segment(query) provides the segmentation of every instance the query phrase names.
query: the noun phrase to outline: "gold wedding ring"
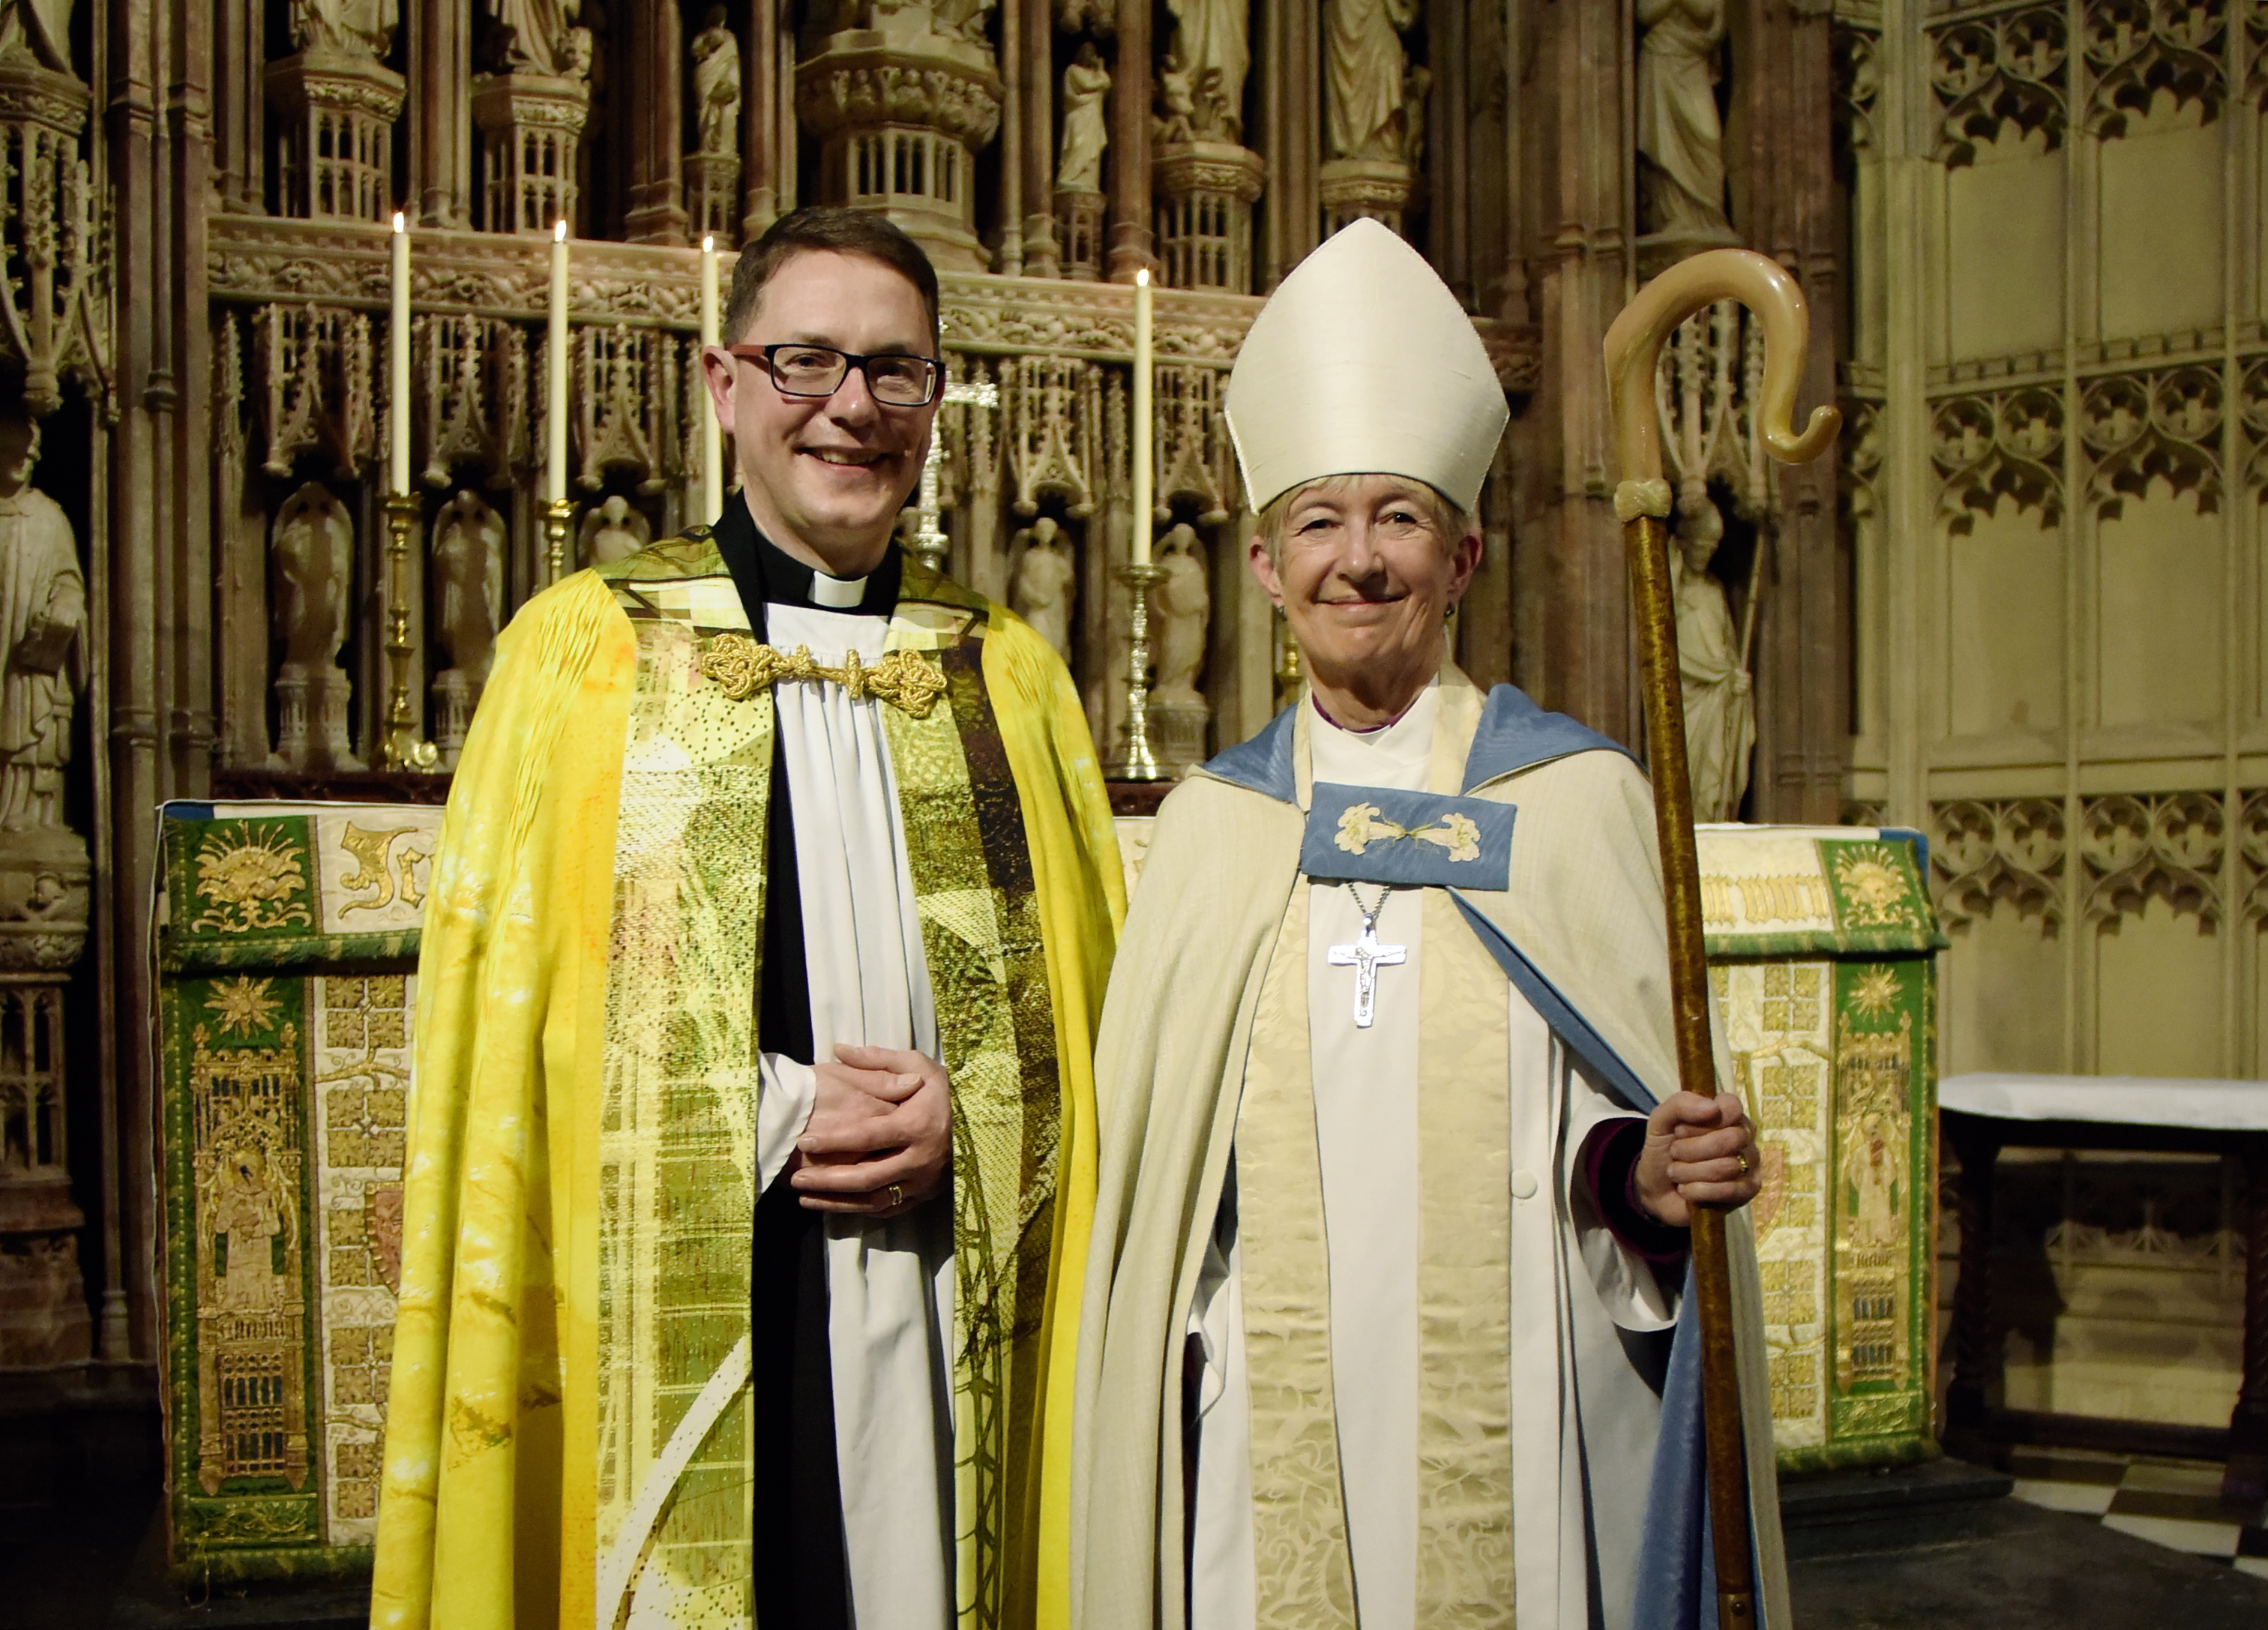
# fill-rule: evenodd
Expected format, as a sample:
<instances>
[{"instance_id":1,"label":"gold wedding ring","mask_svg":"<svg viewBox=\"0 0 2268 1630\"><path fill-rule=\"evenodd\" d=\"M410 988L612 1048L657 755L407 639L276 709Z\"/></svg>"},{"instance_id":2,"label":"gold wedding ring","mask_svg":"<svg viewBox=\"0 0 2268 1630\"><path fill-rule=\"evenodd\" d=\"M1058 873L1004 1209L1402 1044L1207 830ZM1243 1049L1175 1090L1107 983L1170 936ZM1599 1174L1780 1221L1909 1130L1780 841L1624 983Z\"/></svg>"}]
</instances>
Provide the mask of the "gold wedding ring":
<instances>
[{"instance_id":1,"label":"gold wedding ring","mask_svg":"<svg viewBox=\"0 0 2268 1630\"><path fill-rule=\"evenodd\" d=\"M1736 1152L1735 1158L1738 1163L1740 1174L1743 1176L1748 1175L1751 1169L1744 1152Z\"/></svg>"},{"instance_id":2,"label":"gold wedding ring","mask_svg":"<svg viewBox=\"0 0 2268 1630\"><path fill-rule=\"evenodd\" d=\"M895 1183L888 1185L887 1190L889 1204L893 1209L902 1206L904 1203L904 1199L902 1186Z\"/></svg>"}]
</instances>

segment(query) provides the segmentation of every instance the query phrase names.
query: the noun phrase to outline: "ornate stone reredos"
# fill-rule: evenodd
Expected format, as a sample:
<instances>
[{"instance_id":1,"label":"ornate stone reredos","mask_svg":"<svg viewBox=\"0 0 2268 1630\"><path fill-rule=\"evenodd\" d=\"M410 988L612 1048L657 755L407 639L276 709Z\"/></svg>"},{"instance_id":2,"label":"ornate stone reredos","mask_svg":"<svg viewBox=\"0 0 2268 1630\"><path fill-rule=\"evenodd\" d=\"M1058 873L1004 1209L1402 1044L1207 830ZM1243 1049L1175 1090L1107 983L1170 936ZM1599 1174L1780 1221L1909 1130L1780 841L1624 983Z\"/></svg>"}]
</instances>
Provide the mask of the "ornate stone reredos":
<instances>
[{"instance_id":1,"label":"ornate stone reredos","mask_svg":"<svg viewBox=\"0 0 2268 1630\"><path fill-rule=\"evenodd\" d=\"M89 90L76 77L20 61L0 63L0 122L39 123L68 137L76 138L84 128L91 99Z\"/></svg>"},{"instance_id":2,"label":"ornate stone reredos","mask_svg":"<svg viewBox=\"0 0 2268 1630\"><path fill-rule=\"evenodd\" d=\"M540 126L579 135L589 113L590 87L582 80L525 72L475 76L472 107L475 123L485 132Z\"/></svg>"},{"instance_id":3,"label":"ornate stone reredos","mask_svg":"<svg viewBox=\"0 0 2268 1630\"><path fill-rule=\"evenodd\" d=\"M1268 168L1261 155L1235 144L1201 139L1156 147L1152 153L1153 173L1158 191L1172 197L1200 193L1223 194L1248 203L1257 201L1263 190Z\"/></svg>"},{"instance_id":4,"label":"ornate stone reredos","mask_svg":"<svg viewBox=\"0 0 2268 1630\"><path fill-rule=\"evenodd\" d=\"M934 33L926 11L910 10L875 15L876 26L841 31L827 37L797 69L797 115L806 129L822 139L850 127L900 124L935 130L960 140L974 152L990 141L998 129L1002 109L1002 83L989 49L968 41Z\"/></svg>"},{"instance_id":5,"label":"ornate stone reredos","mask_svg":"<svg viewBox=\"0 0 2268 1630\"><path fill-rule=\"evenodd\" d=\"M65 970L78 960L88 929L91 870L88 848L83 837L65 829L49 828L0 833L0 970Z\"/></svg>"},{"instance_id":6,"label":"ornate stone reredos","mask_svg":"<svg viewBox=\"0 0 2268 1630\"><path fill-rule=\"evenodd\" d=\"M1320 167L1320 189L1325 207L1362 213L1371 207L1397 210L1407 206L1412 198L1418 183L1417 172L1400 159L1356 158L1329 160Z\"/></svg>"},{"instance_id":7,"label":"ornate stone reredos","mask_svg":"<svg viewBox=\"0 0 2268 1630\"><path fill-rule=\"evenodd\" d=\"M297 117L312 107L351 109L389 122L398 115L406 92L406 79L380 63L345 53L310 49L269 64L264 72L269 100L282 111Z\"/></svg>"}]
</instances>

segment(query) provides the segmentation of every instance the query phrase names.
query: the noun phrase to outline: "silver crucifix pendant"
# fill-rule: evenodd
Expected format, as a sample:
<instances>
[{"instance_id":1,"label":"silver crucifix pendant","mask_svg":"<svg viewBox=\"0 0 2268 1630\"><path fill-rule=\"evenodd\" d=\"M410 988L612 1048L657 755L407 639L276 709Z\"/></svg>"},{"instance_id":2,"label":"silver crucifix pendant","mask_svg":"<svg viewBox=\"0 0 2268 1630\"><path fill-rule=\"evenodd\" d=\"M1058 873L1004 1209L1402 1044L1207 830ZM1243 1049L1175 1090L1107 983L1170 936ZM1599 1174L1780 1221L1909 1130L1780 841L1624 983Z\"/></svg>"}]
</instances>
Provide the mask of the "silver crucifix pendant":
<instances>
[{"instance_id":1,"label":"silver crucifix pendant","mask_svg":"<svg viewBox=\"0 0 2268 1630\"><path fill-rule=\"evenodd\" d=\"M1329 962L1335 966L1352 966L1356 971L1353 1017L1358 1028L1370 1028L1373 1022L1377 971L1379 966L1402 964L1406 959L1406 947L1381 944L1375 936L1375 914L1364 913L1361 933L1355 943L1329 947Z\"/></svg>"}]
</instances>

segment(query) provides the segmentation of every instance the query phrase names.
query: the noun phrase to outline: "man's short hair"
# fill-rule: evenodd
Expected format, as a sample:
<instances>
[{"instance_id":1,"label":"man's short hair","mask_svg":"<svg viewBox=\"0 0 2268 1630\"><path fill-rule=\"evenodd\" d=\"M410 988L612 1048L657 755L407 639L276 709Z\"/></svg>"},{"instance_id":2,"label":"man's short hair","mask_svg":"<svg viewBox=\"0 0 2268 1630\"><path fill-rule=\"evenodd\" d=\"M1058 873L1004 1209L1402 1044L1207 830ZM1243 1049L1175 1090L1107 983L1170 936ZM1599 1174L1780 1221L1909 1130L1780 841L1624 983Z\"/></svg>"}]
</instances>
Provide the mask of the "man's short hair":
<instances>
[{"instance_id":1,"label":"man's short hair","mask_svg":"<svg viewBox=\"0 0 2268 1630\"><path fill-rule=\"evenodd\" d=\"M764 288L783 266L799 254L827 252L866 257L900 273L914 284L923 299L930 320L932 350L937 343L939 292L936 271L923 248L886 217L859 209L817 205L802 207L776 220L755 243L740 253L721 328L726 343L739 343L756 317Z\"/></svg>"},{"instance_id":2,"label":"man's short hair","mask_svg":"<svg viewBox=\"0 0 2268 1630\"><path fill-rule=\"evenodd\" d=\"M1278 560L1290 509L1298 498L1320 488L1338 496L1364 476L1351 474L1319 477L1295 486L1266 505L1258 517L1257 531L1270 561ZM1436 489L1421 481L1403 477L1410 483L1418 504L1445 552L1453 552L1458 542L1474 529L1473 518L1459 508Z\"/></svg>"}]
</instances>

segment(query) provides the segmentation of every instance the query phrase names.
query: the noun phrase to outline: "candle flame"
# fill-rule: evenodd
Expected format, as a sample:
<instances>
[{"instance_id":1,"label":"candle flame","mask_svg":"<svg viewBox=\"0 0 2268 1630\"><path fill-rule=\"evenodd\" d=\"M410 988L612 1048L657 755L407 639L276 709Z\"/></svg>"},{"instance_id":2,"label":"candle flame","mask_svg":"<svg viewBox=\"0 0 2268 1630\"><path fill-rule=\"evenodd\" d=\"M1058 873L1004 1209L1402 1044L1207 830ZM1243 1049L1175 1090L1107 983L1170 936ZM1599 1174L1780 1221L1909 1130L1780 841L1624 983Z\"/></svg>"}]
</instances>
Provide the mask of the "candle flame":
<instances>
[{"instance_id":1,"label":"candle flame","mask_svg":"<svg viewBox=\"0 0 2268 1630\"><path fill-rule=\"evenodd\" d=\"M715 249L715 240L713 235L704 235L701 246L703 253L713 253Z\"/></svg>"},{"instance_id":2,"label":"candle flame","mask_svg":"<svg viewBox=\"0 0 2268 1630\"><path fill-rule=\"evenodd\" d=\"M555 242L565 242L567 236L567 223L562 217L555 225Z\"/></svg>"},{"instance_id":3,"label":"candle flame","mask_svg":"<svg viewBox=\"0 0 2268 1630\"><path fill-rule=\"evenodd\" d=\"M1135 281L1138 286L1147 286L1149 283L1149 272L1147 268L1138 269Z\"/></svg>"},{"instance_id":4,"label":"candle flame","mask_svg":"<svg viewBox=\"0 0 2268 1630\"><path fill-rule=\"evenodd\" d=\"M392 218L392 230L398 234L406 232L406 220L402 211L394 211Z\"/></svg>"}]
</instances>

